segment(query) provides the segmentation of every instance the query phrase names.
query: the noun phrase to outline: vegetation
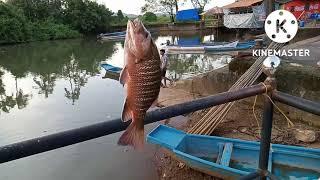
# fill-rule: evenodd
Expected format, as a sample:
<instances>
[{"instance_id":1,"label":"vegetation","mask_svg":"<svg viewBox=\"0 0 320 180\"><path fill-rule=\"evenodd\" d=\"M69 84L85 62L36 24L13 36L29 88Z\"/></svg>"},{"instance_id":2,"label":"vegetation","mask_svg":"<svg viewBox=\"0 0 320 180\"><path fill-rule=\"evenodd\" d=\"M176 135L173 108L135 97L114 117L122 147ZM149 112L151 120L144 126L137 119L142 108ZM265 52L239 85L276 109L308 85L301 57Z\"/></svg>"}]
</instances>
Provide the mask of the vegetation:
<instances>
[{"instance_id":1,"label":"vegetation","mask_svg":"<svg viewBox=\"0 0 320 180\"><path fill-rule=\"evenodd\" d=\"M157 18L156 14L155 14L151 12L146 12L142 17L144 21L149 22L153 22L157 21Z\"/></svg>"},{"instance_id":2,"label":"vegetation","mask_svg":"<svg viewBox=\"0 0 320 180\"><path fill-rule=\"evenodd\" d=\"M5 2L0 1L0 44L17 43L44 40L48 40L72 38L79 37L83 34L87 34L104 32L110 30L112 21L120 20L125 21L125 18L120 10L117 14L117 16L113 16L113 13L103 5L97 4L96 2L89 0L39 0L35 1L25 0L9 0Z\"/></svg>"},{"instance_id":3,"label":"vegetation","mask_svg":"<svg viewBox=\"0 0 320 180\"><path fill-rule=\"evenodd\" d=\"M146 4L141 8L142 13L150 11L155 12L168 14L171 20L171 22L174 22L175 20L175 16L177 11L178 13L178 0L146 0Z\"/></svg>"},{"instance_id":4,"label":"vegetation","mask_svg":"<svg viewBox=\"0 0 320 180\"><path fill-rule=\"evenodd\" d=\"M191 0L192 3L194 7L195 8L199 9L200 13L203 12L203 11L205 7L211 0Z\"/></svg>"},{"instance_id":5,"label":"vegetation","mask_svg":"<svg viewBox=\"0 0 320 180\"><path fill-rule=\"evenodd\" d=\"M112 25L115 26L120 25L124 25L128 22L129 18L126 16L124 16L123 12L120 10L119 9L116 15L117 16L113 16Z\"/></svg>"},{"instance_id":6,"label":"vegetation","mask_svg":"<svg viewBox=\"0 0 320 180\"><path fill-rule=\"evenodd\" d=\"M176 13L179 11L178 4L178 0L145 0L146 4L141 8L141 12L144 13L150 12L163 13L169 15L170 19L170 22L175 22ZM211 0L191 0L193 7L199 9L200 13L203 12L203 11L205 7Z\"/></svg>"},{"instance_id":7,"label":"vegetation","mask_svg":"<svg viewBox=\"0 0 320 180\"><path fill-rule=\"evenodd\" d=\"M4 2L0 0L0 44L9 44L36 41L61 39L74 38L80 37L81 35L105 33L112 30L112 26L125 25L129 18L120 10L115 14L103 5L98 4L96 1L88 0L8 0ZM175 21L175 16L178 9L178 0L146 0L146 4L141 8L144 15L139 17L146 24L161 24ZM193 0L194 6L203 9L204 7L210 0ZM158 16L154 13L160 13L164 15Z\"/></svg>"}]
</instances>

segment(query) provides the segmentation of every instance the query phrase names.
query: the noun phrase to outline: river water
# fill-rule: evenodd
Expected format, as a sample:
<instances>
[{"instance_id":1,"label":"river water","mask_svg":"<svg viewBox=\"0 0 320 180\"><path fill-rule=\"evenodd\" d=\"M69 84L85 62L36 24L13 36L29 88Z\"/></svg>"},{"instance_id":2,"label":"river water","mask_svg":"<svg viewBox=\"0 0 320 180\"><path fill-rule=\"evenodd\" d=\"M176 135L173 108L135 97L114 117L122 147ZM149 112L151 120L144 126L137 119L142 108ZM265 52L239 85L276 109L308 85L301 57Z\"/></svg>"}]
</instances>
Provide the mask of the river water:
<instances>
[{"instance_id":1,"label":"river water","mask_svg":"<svg viewBox=\"0 0 320 180\"><path fill-rule=\"evenodd\" d=\"M119 67L123 66L123 42L110 42L100 43L92 39L83 39L79 40L69 40L32 43L0 47L0 146L88 125L117 118L121 113L124 96L123 88L116 79L106 76L106 72L100 67L100 62L106 62ZM77 180L94 179L92 180L119 179L146 180L155 179L158 175L151 159L153 146L147 146L145 152L136 152L128 148L116 146L120 133L109 136L25 158L0 165L0 180L18 180L22 179L29 180L55 180L60 179ZM170 55L170 64L167 76L176 80L188 78L192 76L225 66L231 61L231 56L227 55ZM170 36L160 36L155 38L158 45L173 37ZM155 125L151 125L146 127L149 131Z\"/></svg>"},{"instance_id":2,"label":"river water","mask_svg":"<svg viewBox=\"0 0 320 180\"><path fill-rule=\"evenodd\" d=\"M108 75L100 66L100 62L106 62L115 66L123 67L123 42L108 42L100 43L92 39L82 39L78 40L71 40L40 42L0 47L0 146L88 125L117 118L120 116L125 92L116 77ZM117 146L117 141L121 133L119 133L104 137L7 163L0 165L0 180L55 180L59 179L78 180L103 180L107 179L118 180L128 179L135 180L145 180L156 179L157 175L156 167L152 161L154 147L149 144L143 152L136 152L129 148ZM227 66L232 59L231 55L219 54L204 54L200 55L190 54L169 55L168 77L176 81ZM282 81L288 84L280 88L288 92L292 92L296 95L304 94L312 100L318 100L319 88L317 79L307 83L304 77L288 79L284 74ZM167 40L188 43L196 41L206 41L210 40L227 41L235 40L236 36L232 34L221 35L216 34L207 36L192 36L184 39L181 37L162 35L154 37L156 43L159 47ZM218 76L210 79L209 83L223 84L221 91L226 90L236 78L237 69L225 76ZM147 125L147 131L151 130L155 125ZM292 77L297 77L296 71Z\"/></svg>"}]
</instances>

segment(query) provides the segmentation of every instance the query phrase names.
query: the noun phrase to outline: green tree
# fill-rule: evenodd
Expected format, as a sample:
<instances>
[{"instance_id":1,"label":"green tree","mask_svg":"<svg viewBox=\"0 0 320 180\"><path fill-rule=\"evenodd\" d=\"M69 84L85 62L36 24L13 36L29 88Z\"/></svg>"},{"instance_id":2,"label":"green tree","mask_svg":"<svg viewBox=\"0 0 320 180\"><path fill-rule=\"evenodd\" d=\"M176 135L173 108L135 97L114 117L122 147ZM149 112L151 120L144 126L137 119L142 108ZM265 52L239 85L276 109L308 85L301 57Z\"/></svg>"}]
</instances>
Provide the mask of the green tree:
<instances>
[{"instance_id":1,"label":"green tree","mask_svg":"<svg viewBox=\"0 0 320 180\"><path fill-rule=\"evenodd\" d=\"M100 5L95 2L87 0L66 0L65 7L65 23L69 24L74 28L85 34L90 33L94 33L103 32L110 28L110 23L112 16L113 13L107 8L103 5Z\"/></svg>"},{"instance_id":2,"label":"green tree","mask_svg":"<svg viewBox=\"0 0 320 180\"><path fill-rule=\"evenodd\" d=\"M24 13L27 18L33 22L41 21L51 17L53 17L58 20L62 16L63 8L63 1L61 0L8 0L8 4L11 4L23 10Z\"/></svg>"},{"instance_id":3,"label":"green tree","mask_svg":"<svg viewBox=\"0 0 320 180\"><path fill-rule=\"evenodd\" d=\"M146 12L142 17L144 21L151 22L157 21L157 17L156 14L155 14L151 12Z\"/></svg>"},{"instance_id":4,"label":"green tree","mask_svg":"<svg viewBox=\"0 0 320 180\"><path fill-rule=\"evenodd\" d=\"M121 10L118 10L117 15L118 20L122 21L125 17L124 16Z\"/></svg>"},{"instance_id":5,"label":"green tree","mask_svg":"<svg viewBox=\"0 0 320 180\"><path fill-rule=\"evenodd\" d=\"M144 13L150 11L154 12L165 13L169 15L171 20L171 22L173 22L175 21L175 17L177 10L178 12L178 7L177 0L155 0L157 1L151 0L146 0L146 4L141 8L142 13Z\"/></svg>"},{"instance_id":6,"label":"green tree","mask_svg":"<svg viewBox=\"0 0 320 180\"><path fill-rule=\"evenodd\" d=\"M80 35L77 31L73 30L67 25L62 24L62 19L57 16L62 16L63 12L59 15L58 11L49 11L44 10L38 7L40 2L45 0L34 1L37 2L38 3L31 4L33 1L19 0L9 0L9 2L7 3L0 2L0 44L7 43L14 43L34 41L42 40L57 39L62 39L79 37ZM47 9L52 9L60 3L52 3L52 8ZM59 2L55 0L51 2ZM50 12L52 12L51 16Z\"/></svg>"},{"instance_id":7,"label":"green tree","mask_svg":"<svg viewBox=\"0 0 320 180\"><path fill-rule=\"evenodd\" d=\"M200 10L200 13L203 12L204 9L207 4L210 3L211 0L191 0L192 4L193 4L194 8L196 8Z\"/></svg>"},{"instance_id":8,"label":"green tree","mask_svg":"<svg viewBox=\"0 0 320 180\"><path fill-rule=\"evenodd\" d=\"M85 34L92 33L98 33L107 31L110 27L110 23L113 18L110 10L103 5L100 5L94 1L90 0L8 0L5 2L0 1L0 44L5 43L12 43L34 41L43 40L62 39L80 37L80 32ZM120 11L118 14L120 18L124 20L126 19Z\"/></svg>"},{"instance_id":9,"label":"green tree","mask_svg":"<svg viewBox=\"0 0 320 180\"><path fill-rule=\"evenodd\" d=\"M23 42L28 40L30 37L31 33L30 28L28 24L28 22L22 11L15 7L11 5L1 2L0 3L0 44L3 43Z\"/></svg>"}]
</instances>

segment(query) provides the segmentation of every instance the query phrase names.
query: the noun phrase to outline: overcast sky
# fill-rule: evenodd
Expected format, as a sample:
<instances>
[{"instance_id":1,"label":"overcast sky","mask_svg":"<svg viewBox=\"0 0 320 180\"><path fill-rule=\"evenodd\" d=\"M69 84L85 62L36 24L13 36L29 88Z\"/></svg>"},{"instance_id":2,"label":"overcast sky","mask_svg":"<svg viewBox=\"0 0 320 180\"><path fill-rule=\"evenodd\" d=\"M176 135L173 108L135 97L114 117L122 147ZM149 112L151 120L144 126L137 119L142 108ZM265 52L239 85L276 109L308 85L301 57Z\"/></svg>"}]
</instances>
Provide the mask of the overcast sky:
<instances>
[{"instance_id":1,"label":"overcast sky","mask_svg":"<svg viewBox=\"0 0 320 180\"><path fill-rule=\"evenodd\" d=\"M140 10L141 8L145 3L145 1L143 0L98 0L96 1L105 5L114 12L116 12L120 9L121 10L125 13L134 14L140 14ZM220 6L220 7L233 2L236 0L211 0L210 4L205 7L208 8L216 6Z\"/></svg>"}]
</instances>

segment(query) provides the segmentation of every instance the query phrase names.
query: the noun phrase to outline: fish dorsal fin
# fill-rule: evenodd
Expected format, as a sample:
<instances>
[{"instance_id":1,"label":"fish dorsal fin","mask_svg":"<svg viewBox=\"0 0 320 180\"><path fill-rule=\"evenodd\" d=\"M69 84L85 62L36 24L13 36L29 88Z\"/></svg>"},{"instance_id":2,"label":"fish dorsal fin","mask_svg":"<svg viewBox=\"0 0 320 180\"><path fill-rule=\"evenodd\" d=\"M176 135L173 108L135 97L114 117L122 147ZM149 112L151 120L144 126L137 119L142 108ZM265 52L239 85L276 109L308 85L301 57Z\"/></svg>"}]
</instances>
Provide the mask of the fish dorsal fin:
<instances>
[{"instance_id":1,"label":"fish dorsal fin","mask_svg":"<svg viewBox=\"0 0 320 180\"><path fill-rule=\"evenodd\" d=\"M129 76L127 68L127 66L125 66L122 70L120 74L120 76L119 80L122 85L125 85L128 80Z\"/></svg>"},{"instance_id":2,"label":"fish dorsal fin","mask_svg":"<svg viewBox=\"0 0 320 180\"><path fill-rule=\"evenodd\" d=\"M132 111L129 107L128 105L128 101L126 98L124 105L123 104L122 118L121 118L123 122L126 122L130 120L131 118L132 120Z\"/></svg>"}]
</instances>

